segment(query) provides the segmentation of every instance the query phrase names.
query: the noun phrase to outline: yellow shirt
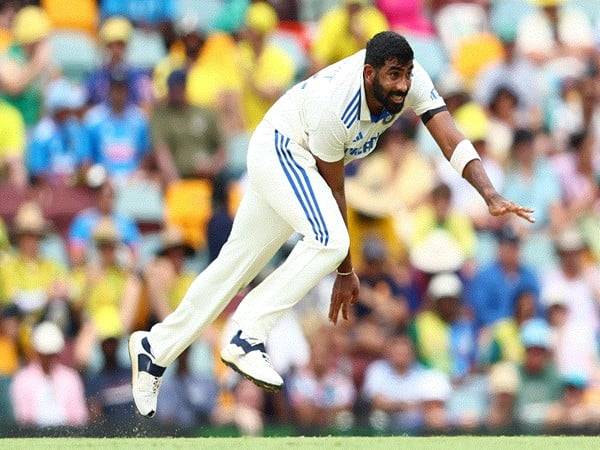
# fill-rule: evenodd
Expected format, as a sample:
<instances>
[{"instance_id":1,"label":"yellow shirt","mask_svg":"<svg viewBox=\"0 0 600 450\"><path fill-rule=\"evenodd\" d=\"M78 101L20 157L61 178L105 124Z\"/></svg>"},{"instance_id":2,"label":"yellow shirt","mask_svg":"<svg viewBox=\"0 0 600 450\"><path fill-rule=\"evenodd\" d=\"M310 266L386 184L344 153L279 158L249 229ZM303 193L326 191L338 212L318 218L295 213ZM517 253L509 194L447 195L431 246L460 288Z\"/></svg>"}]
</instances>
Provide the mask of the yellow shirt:
<instances>
[{"instance_id":1,"label":"yellow shirt","mask_svg":"<svg viewBox=\"0 0 600 450\"><path fill-rule=\"evenodd\" d=\"M80 287L85 285L86 281L86 268L77 269L73 275L73 282L80 290L80 295L85 295L85 297L79 297L78 302L83 304L83 309L88 317L96 326L100 330L104 330L108 325L102 322L110 322L111 328L119 328L112 334L117 335L123 332L120 315L120 308L126 282L129 276L127 271L119 267L114 266L105 270L101 277L91 285L87 293Z\"/></svg>"},{"instance_id":2,"label":"yellow shirt","mask_svg":"<svg viewBox=\"0 0 600 450\"><path fill-rule=\"evenodd\" d=\"M324 15L320 22L317 36L314 42L312 50L313 57L322 65L329 65L353 54L360 50L364 47L364 42L360 42L350 31L350 18L346 9L342 7L332 10ZM383 14L373 7L365 7L359 12L355 19L363 37L368 40L376 34L380 32L388 29L388 24Z\"/></svg>"},{"instance_id":3,"label":"yellow shirt","mask_svg":"<svg viewBox=\"0 0 600 450\"><path fill-rule=\"evenodd\" d=\"M19 366L19 362L17 349L17 345L15 341L5 336L0 335L0 376L9 376L15 373Z\"/></svg>"},{"instance_id":4,"label":"yellow shirt","mask_svg":"<svg viewBox=\"0 0 600 450\"><path fill-rule=\"evenodd\" d=\"M456 241L466 256L471 258L474 254L476 241L476 237L473 226L468 216L459 213L454 211L450 211L444 223L437 224L434 210L431 205L424 205L415 212L413 227L414 225L414 230L412 242L414 247L424 242L429 234L438 227L444 228Z\"/></svg>"},{"instance_id":5,"label":"yellow shirt","mask_svg":"<svg viewBox=\"0 0 600 450\"><path fill-rule=\"evenodd\" d=\"M19 156L23 154L25 145L25 125L21 114L17 108L0 99L0 167L5 158Z\"/></svg>"},{"instance_id":6,"label":"yellow shirt","mask_svg":"<svg viewBox=\"0 0 600 450\"><path fill-rule=\"evenodd\" d=\"M240 66L245 73L245 77L260 89L276 89L282 91L292 83L294 78L295 66L293 59L283 50L275 45L267 44L258 57L249 43L244 41L239 44L239 56ZM273 103L257 94L256 90L246 82L243 91L243 103L245 124L248 131L253 131Z\"/></svg>"},{"instance_id":7,"label":"yellow shirt","mask_svg":"<svg viewBox=\"0 0 600 450\"><path fill-rule=\"evenodd\" d=\"M153 76L153 86L155 97L158 99L162 99L166 98L168 92L167 83L168 77L172 72L183 68L185 63L185 55L183 45L182 43L178 41L172 46L168 55L166 56L155 66Z\"/></svg>"},{"instance_id":8,"label":"yellow shirt","mask_svg":"<svg viewBox=\"0 0 600 450\"><path fill-rule=\"evenodd\" d=\"M179 304L183 298L189 287L194 280L196 276L192 273L188 272L183 272L177 276L170 288L168 293L169 305L173 311Z\"/></svg>"},{"instance_id":9,"label":"yellow shirt","mask_svg":"<svg viewBox=\"0 0 600 450\"><path fill-rule=\"evenodd\" d=\"M189 102L194 105L203 106L211 108L215 106L220 94L224 92L231 91L239 93L242 89L243 81L237 62L235 44L230 36L223 34L212 35L206 43L199 58L189 71L187 80L186 91Z\"/></svg>"},{"instance_id":10,"label":"yellow shirt","mask_svg":"<svg viewBox=\"0 0 600 450\"><path fill-rule=\"evenodd\" d=\"M44 306L47 296L48 291L54 282L61 279L65 276L65 270L53 261L41 258L35 261L27 261L18 254L4 256L0 264L0 303L7 303L16 299L20 306L26 310L37 310Z\"/></svg>"}]
</instances>

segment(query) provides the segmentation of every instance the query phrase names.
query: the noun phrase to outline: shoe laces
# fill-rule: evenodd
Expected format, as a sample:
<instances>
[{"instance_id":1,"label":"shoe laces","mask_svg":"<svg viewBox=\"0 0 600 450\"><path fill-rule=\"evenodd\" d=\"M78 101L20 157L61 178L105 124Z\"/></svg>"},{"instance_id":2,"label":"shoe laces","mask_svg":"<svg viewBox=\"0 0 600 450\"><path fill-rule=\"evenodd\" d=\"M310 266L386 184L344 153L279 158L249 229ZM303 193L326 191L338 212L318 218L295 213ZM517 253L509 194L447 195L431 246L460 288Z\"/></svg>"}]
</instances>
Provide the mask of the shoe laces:
<instances>
[{"instance_id":1,"label":"shoe laces","mask_svg":"<svg viewBox=\"0 0 600 450\"><path fill-rule=\"evenodd\" d=\"M151 388L152 394L156 394L160 388L162 379L158 377L154 377Z\"/></svg>"}]
</instances>

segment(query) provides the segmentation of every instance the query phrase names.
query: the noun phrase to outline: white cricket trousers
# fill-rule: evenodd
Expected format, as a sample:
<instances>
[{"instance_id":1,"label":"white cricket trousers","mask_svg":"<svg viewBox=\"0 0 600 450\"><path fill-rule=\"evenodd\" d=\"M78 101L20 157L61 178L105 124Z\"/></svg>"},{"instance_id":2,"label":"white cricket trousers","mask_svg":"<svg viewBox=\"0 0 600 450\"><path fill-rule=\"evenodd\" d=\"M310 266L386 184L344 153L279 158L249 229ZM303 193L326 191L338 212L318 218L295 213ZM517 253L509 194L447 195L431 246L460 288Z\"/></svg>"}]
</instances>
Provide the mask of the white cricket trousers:
<instances>
[{"instance_id":1,"label":"white cricket trousers","mask_svg":"<svg viewBox=\"0 0 600 450\"><path fill-rule=\"evenodd\" d=\"M237 212L229 238L216 259L195 279L177 308L160 323L153 326L148 337L157 364L167 366L198 337L204 327L213 321L236 294L254 278L295 230L303 236L284 263L247 294L233 315L232 320L246 336L265 341L270 330L286 311L293 306L326 275L334 270L347 255L349 247L348 232L331 190L319 173L313 156L263 120L253 134L249 144L247 160L249 185Z\"/></svg>"}]
</instances>

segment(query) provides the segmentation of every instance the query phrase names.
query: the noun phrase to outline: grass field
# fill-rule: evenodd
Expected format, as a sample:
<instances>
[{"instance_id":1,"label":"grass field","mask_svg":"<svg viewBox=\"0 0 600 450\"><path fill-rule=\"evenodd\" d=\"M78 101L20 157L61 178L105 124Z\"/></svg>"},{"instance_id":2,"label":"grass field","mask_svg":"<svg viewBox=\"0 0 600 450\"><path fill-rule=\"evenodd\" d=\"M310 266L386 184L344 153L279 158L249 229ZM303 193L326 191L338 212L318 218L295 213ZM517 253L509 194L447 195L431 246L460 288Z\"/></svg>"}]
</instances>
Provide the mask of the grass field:
<instances>
[{"instance_id":1,"label":"grass field","mask_svg":"<svg viewBox=\"0 0 600 450\"><path fill-rule=\"evenodd\" d=\"M409 449L497 450L556 449L590 450L600 448L600 437L480 437L460 436L458 437L345 437L305 438L300 437L288 438L116 438L44 438L22 439L0 439L0 449L57 449L61 448L102 449L189 449L234 449L238 450L253 449L267 450L274 449L370 449Z\"/></svg>"}]
</instances>

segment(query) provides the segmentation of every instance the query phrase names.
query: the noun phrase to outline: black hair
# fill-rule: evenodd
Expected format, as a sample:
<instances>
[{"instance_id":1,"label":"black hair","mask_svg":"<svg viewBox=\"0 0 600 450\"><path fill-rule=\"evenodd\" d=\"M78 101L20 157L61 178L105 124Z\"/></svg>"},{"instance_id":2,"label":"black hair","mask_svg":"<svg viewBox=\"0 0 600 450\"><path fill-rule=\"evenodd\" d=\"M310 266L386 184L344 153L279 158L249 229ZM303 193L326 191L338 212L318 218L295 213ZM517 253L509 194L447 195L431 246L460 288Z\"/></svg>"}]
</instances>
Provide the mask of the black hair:
<instances>
[{"instance_id":1,"label":"black hair","mask_svg":"<svg viewBox=\"0 0 600 450\"><path fill-rule=\"evenodd\" d=\"M443 198L448 200L452 197L452 192L449 186L446 184L442 182L437 185L432 189L431 193L432 197L437 198Z\"/></svg>"},{"instance_id":2,"label":"black hair","mask_svg":"<svg viewBox=\"0 0 600 450\"><path fill-rule=\"evenodd\" d=\"M587 137L587 130L583 129L570 134L568 140L568 146L569 150L576 152L580 151Z\"/></svg>"},{"instance_id":3,"label":"black hair","mask_svg":"<svg viewBox=\"0 0 600 450\"><path fill-rule=\"evenodd\" d=\"M368 64L377 69L383 67L388 60L396 59L400 65L408 64L414 58L414 54L410 45L404 37L397 33L390 31L385 31L377 34L368 41L366 48L365 64Z\"/></svg>"},{"instance_id":4,"label":"black hair","mask_svg":"<svg viewBox=\"0 0 600 450\"><path fill-rule=\"evenodd\" d=\"M514 131L513 138L513 148L521 144L530 144L534 141L535 137L534 132L529 129L525 128L520 128Z\"/></svg>"}]
</instances>

